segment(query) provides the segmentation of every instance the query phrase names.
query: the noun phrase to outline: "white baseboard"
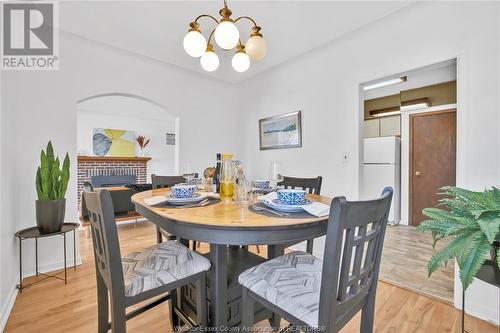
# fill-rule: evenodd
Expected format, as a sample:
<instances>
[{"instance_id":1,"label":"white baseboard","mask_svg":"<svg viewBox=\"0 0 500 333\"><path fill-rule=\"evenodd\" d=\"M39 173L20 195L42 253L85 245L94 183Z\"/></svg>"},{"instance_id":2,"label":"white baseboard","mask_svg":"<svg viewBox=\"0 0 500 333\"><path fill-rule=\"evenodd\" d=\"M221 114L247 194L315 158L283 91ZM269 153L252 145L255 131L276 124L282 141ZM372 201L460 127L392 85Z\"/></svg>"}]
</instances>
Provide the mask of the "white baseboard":
<instances>
[{"instance_id":1,"label":"white baseboard","mask_svg":"<svg viewBox=\"0 0 500 333\"><path fill-rule=\"evenodd\" d=\"M16 281L11 288L11 290L9 294L5 299L7 300L6 301L3 305L0 315L0 332L3 332L5 328L6 324L11 312L18 294L17 283Z\"/></svg>"},{"instance_id":2,"label":"white baseboard","mask_svg":"<svg viewBox=\"0 0 500 333\"><path fill-rule=\"evenodd\" d=\"M471 316L475 317L488 322L496 326L500 325L500 320L499 315L496 309L479 304L480 303L468 304L466 302L466 313ZM455 307L459 310L461 310L461 307Z\"/></svg>"}]
</instances>

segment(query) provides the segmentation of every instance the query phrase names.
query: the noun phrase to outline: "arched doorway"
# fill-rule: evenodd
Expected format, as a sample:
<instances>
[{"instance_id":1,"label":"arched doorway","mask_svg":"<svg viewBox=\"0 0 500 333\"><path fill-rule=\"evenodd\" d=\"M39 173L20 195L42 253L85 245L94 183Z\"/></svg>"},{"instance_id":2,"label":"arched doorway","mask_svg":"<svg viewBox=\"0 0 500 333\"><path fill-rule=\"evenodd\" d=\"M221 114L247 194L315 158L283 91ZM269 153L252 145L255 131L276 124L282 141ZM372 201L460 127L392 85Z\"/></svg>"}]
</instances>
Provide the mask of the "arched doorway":
<instances>
[{"instance_id":1,"label":"arched doorway","mask_svg":"<svg viewBox=\"0 0 500 333\"><path fill-rule=\"evenodd\" d=\"M162 105L145 97L126 93L107 93L91 96L77 101L77 144L79 159L83 156L95 156L101 153L94 150L94 135L97 129L112 129L130 131L129 136L135 147L135 156L143 156L152 158L147 162L147 170L146 174L141 170L141 176L137 178L137 182L150 182L150 174L174 175L178 173L178 159L179 153L178 144L179 118ZM140 134L150 140L142 155L134 139ZM112 171L116 174L122 172Z\"/></svg>"}]
</instances>

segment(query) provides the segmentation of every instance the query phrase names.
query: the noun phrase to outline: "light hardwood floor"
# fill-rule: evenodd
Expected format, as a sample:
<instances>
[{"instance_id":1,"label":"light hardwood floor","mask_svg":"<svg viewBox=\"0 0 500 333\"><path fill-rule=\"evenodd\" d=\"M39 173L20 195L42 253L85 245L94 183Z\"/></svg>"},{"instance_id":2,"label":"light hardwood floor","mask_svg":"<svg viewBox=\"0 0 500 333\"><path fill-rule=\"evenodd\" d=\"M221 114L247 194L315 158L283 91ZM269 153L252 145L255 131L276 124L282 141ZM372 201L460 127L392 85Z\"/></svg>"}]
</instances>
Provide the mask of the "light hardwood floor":
<instances>
[{"instance_id":1,"label":"light hardwood floor","mask_svg":"<svg viewBox=\"0 0 500 333\"><path fill-rule=\"evenodd\" d=\"M96 318L97 312L94 265L91 240L85 237L85 232L80 233L82 264L76 271L70 270L68 277L68 284L64 285L61 281L50 279L28 288L18 296L5 329L5 333L20 332L24 333L97 332ZM396 333L409 332L460 332L460 311L449 305L385 282L380 282L378 289L374 331L379 332L392 332ZM122 254L155 244L155 227L148 222L136 224L119 226L119 232ZM127 322L128 332L171 332L168 316L168 307L165 303ZM466 328L469 332L486 333L500 332L499 328L480 320L467 316L466 321ZM359 314L341 331L344 333L359 332ZM266 323L262 322L258 327L267 328ZM29 278L26 282L31 282L35 278ZM202 251L207 249L202 244Z\"/></svg>"}]
</instances>

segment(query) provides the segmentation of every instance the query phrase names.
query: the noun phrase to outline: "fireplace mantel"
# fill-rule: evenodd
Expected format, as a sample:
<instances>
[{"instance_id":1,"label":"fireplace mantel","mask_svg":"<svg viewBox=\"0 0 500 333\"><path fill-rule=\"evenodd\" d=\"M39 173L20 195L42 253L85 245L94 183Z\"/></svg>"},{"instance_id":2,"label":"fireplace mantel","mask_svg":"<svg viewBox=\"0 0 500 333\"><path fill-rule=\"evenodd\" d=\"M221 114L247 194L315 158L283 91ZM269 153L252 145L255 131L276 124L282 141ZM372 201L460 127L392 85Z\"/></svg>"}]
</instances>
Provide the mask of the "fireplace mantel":
<instances>
[{"instance_id":1,"label":"fireplace mantel","mask_svg":"<svg viewBox=\"0 0 500 333\"><path fill-rule=\"evenodd\" d=\"M150 158L152 157L127 157L95 156L90 156L78 155L77 157L77 161L79 162L83 162L87 161L92 162L147 162L152 159Z\"/></svg>"}]
</instances>

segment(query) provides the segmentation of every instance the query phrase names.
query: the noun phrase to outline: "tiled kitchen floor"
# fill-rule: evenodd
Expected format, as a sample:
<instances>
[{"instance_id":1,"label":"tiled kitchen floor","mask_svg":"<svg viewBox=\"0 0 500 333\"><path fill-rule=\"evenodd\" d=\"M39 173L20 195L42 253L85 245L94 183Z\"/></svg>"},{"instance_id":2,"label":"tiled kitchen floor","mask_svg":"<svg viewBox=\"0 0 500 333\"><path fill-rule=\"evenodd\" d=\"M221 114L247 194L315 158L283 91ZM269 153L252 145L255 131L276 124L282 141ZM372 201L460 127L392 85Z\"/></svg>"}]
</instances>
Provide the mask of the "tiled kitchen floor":
<instances>
[{"instance_id":1,"label":"tiled kitchen floor","mask_svg":"<svg viewBox=\"0 0 500 333\"><path fill-rule=\"evenodd\" d=\"M395 226L388 226L386 233L379 277L384 280L397 285L413 289L423 293L440 299L451 304L453 302L454 274L454 261L448 262L447 266L442 267L429 278L427 272L427 263L433 254L432 243L432 237L430 233L422 233L416 232L415 227L400 225ZM446 241L437 244L439 248L445 245Z\"/></svg>"}]
</instances>

